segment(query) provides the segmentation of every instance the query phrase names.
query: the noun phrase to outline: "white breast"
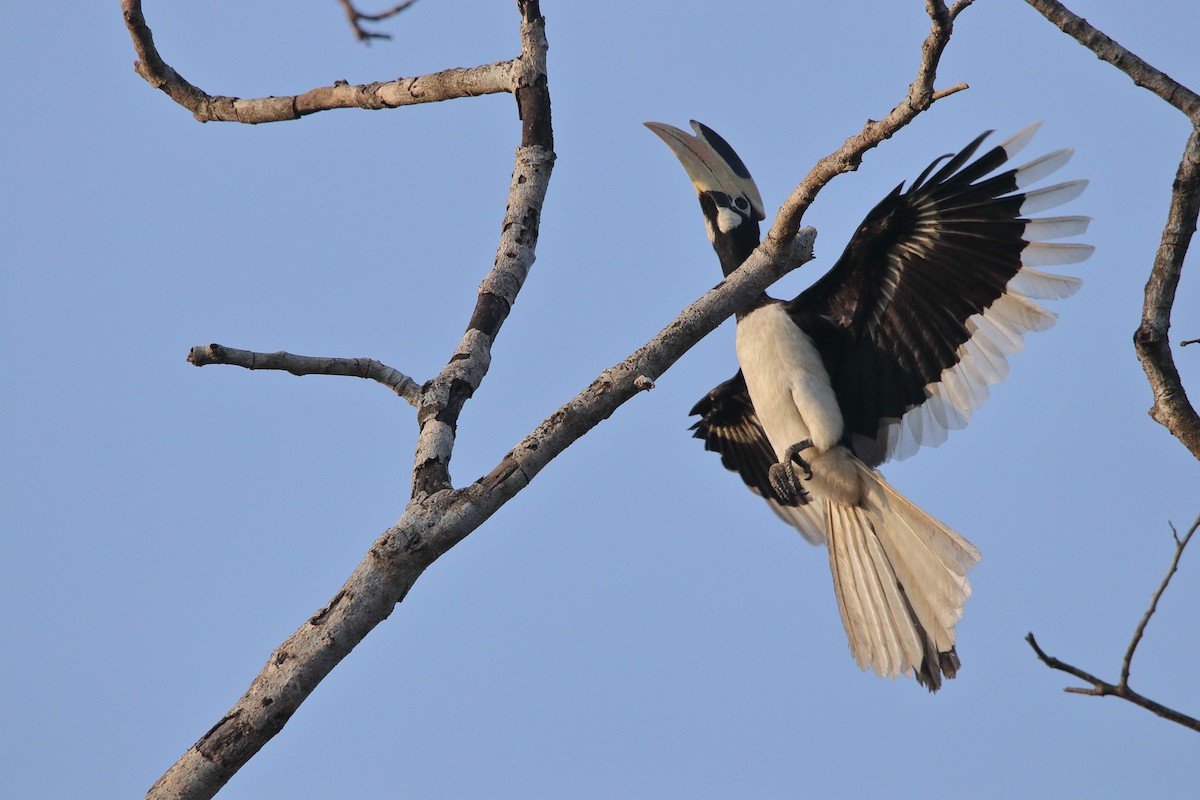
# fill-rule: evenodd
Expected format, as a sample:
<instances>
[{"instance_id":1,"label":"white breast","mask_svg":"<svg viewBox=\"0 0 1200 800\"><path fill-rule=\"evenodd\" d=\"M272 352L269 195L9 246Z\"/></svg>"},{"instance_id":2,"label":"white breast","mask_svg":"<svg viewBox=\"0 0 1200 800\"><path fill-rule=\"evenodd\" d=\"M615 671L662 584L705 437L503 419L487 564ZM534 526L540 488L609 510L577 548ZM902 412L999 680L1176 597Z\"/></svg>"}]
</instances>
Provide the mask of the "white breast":
<instances>
[{"instance_id":1,"label":"white breast","mask_svg":"<svg viewBox=\"0 0 1200 800\"><path fill-rule=\"evenodd\" d=\"M818 451L827 451L837 444L843 432L843 419L825 367L811 339L795 325L781 304L770 304L754 310L738 321L736 333L736 350L752 402L778 458L793 444L810 438Z\"/></svg>"}]
</instances>

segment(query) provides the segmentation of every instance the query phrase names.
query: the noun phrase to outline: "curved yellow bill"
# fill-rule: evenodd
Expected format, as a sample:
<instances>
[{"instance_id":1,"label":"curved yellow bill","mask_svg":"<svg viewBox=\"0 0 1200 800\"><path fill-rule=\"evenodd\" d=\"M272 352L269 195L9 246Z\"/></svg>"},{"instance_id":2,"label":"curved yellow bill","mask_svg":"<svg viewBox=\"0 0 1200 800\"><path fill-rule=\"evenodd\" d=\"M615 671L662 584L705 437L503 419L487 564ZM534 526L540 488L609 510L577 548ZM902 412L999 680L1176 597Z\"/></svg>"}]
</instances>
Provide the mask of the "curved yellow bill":
<instances>
[{"instance_id":1,"label":"curved yellow bill","mask_svg":"<svg viewBox=\"0 0 1200 800\"><path fill-rule=\"evenodd\" d=\"M731 197L745 196L751 205L754 218L760 220L765 219L764 207L758 188L741 160L725 140L705 125L693 120L691 124L697 135L692 135L671 125L655 122L645 122L644 125L661 138L670 148L685 168L698 194L708 191L722 192Z\"/></svg>"}]
</instances>

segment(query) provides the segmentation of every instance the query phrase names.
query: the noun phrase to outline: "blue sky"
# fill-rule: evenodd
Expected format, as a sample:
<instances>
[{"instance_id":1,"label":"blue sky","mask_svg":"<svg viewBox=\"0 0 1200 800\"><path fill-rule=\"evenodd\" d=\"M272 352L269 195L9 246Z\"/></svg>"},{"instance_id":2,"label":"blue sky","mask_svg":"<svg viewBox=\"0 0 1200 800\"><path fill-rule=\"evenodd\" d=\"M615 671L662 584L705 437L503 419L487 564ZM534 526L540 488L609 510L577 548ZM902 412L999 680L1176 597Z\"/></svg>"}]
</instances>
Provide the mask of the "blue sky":
<instances>
[{"instance_id":1,"label":"blue sky","mask_svg":"<svg viewBox=\"0 0 1200 800\"><path fill-rule=\"evenodd\" d=\"M991 0L966 11L943 61L940 84L969 83L824 191L805 221L818 227L817 260L773 290L790 296L830 265L865 212L894 185L989 127L1005 135L1038 118L1046 120L1028 155L1070 145L1078 152L1061 177L1090 177L1089 192L1063 211L1094 216L1082 292L1053 306L1060 324L1033 337L967 430L884 471L894 486L977 544L984 554L959 634L960 677L932 698L912 681L882 681L855 668L838 619L825 556L783 525L687 433L690 404L735 370L729 322L644 393L561 457L492 520L428 570L402 605L323 683L283 731L222 791L221 798L427 797L919 797L935 791L970 797L1188 797L1194 792L1196 735L1118 701L1062 694L1071 679L1040 666L1021 638L1032 629L1049 652L1115 680L1128 638L1171 557L1170 521L1184 529L1200 510L1199 465L1145 413L1151 397L1130 342L1188 123L1014 0ZM133 52L116 3L80 4L57 20L25 3L12 7L1 57L13 96L0 124L6 262L3 277L5 551L0 573L7 623L0 775L7 797L137 797L239 697L274 647L333 595L372 542L404 509L416 429L413 410L374 383L187 365L187 347L212 341L246 349L378 358L423 381L440 367L459 338L496 245L519 127L508 95L382 112L340 111L268 126L201 125L132 72ZM495 347L491 373L464 413L451 471L459 485L477 478L547 414L653 334L720 277L690 185L676 161L640 122L704 120L736 146L773 210L815 160L903 97L928 25L920 3L546 3L557 155L535 268ZM333 2L148 4L145 14L169 63L208 92L253 97L503 60L517 52L513 4L424 1L385 27L396 39L360 47ZM1195 715L1200 565L1189 552L1134 662L1134 688ZM1192 2L1139 4L1076 0L1072 8L1182 82L1200 88ZM1181 282L1173 338L1200 338L1195 268ZM1200 352L1176 351L1185 382L1200 394Z\"/></svg>"}]
</instances>

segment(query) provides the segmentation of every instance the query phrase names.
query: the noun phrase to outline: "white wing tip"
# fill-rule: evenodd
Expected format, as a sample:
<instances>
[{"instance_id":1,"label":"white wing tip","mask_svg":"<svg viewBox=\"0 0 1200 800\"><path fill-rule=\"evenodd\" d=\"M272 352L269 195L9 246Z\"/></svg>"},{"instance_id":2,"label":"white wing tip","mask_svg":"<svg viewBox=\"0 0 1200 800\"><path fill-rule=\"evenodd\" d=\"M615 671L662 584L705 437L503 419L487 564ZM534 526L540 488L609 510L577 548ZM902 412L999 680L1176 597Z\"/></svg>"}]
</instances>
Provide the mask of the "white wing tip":
<instances>
[{"instance_id":1,"label":"white wing tip","mask_svg":"<svg viewBox=\"0 0 1200 800\"><path fill-rule=\"evenodd\" d=\"M1037 120L1019 130L999 145L1005 152L1007 157L1011 158L1032 140L1032 139L1043 123L1043 120Z\"/></svg>"}]
</instances>

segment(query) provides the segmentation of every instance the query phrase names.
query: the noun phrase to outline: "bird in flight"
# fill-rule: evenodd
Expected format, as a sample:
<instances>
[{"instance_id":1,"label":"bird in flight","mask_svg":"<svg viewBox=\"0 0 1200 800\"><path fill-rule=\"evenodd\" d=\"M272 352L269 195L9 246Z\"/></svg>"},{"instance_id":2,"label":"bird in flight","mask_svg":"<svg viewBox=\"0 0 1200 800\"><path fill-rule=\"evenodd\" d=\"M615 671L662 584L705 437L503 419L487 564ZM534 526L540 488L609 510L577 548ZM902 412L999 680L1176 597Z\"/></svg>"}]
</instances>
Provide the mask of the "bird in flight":
<instances>
[{"instance_id":1,"label":"bird in flight","mask_svg":"<svg viewBox=\"0 0 1200 800\"><path fill-rule=\"evenodd\" d=\"M876 468L886 460L908 456L922 445L938 445L985 401L989 386L1007 377L1007 357L1021 349L1023 333L1047 329L1056 317L1033 301L1064 298L1079 288L1080 279L1041 272L1036 267L1080 262L1092 254L1092 246L1053 241L1085 232L1090 218L1077 216L1030 217L1076 198L1087 182L1075 180L1031 190L1030 186L1065 164L1073 151L1059 150L1014 168L1008 162L1037 132L1037 122L973 159L990 132L980 135L957 154L938 157L905 189L901 183L869 212L832 268L797 297L787 301L761 294L736 314L738 373L709 392L693 408L695 436L810 542L827 545L839 612L856 662L884 677L911 676L933 692L960 668L954 633L971 590L967 574L981 559L977 547L892 489ZM711 128L692 120L693 135L664 123L645 123L675 152L695 186L710 240L727 277L758 247L765 210L758 188L735 150Z\"/></svg>"}]
</instances>

